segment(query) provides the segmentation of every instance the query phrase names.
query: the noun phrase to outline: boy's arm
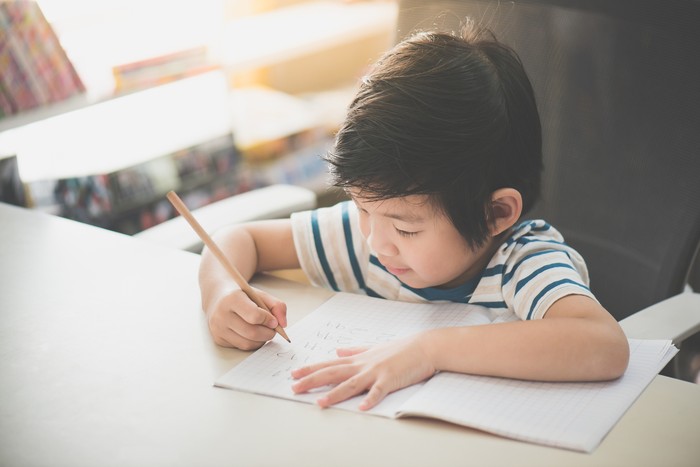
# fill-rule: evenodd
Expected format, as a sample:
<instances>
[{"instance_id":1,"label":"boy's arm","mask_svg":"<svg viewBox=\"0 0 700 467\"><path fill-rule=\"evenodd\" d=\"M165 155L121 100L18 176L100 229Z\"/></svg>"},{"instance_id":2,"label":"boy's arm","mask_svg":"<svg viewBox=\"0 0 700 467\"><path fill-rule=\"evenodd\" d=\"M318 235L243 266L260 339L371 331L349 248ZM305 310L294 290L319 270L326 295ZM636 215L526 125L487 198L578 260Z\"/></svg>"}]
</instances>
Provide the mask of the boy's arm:
<instances>
[{"instance_id":1,"label":"boy's arm","mask_svg":"<svg viewBox=\"0 0 700 467\"><path fill-rule=\"evenodd\" d=\"M199 272L199 280L203 309L208 316L210 330L217 344L245 349L255 349L274 336L274 329L278 323L286 327L286 305L260 290L260 295L272 312L272 315L257 307L242 291L219 263L214 255L205 248L202 254ZM288 219L280 220L262 221L238 225L223 229L212 237L227 257L248 281L256 272L298 268L299 264L293 242L291 223Z\"/></svg>"},{"instance_id":2,"label":"boy's arm","mask_svg":"<svg viewBox=\"0 0 700 467\"><path fill-rule=\"evenodd\" d=\"M299 380L293 387L294 392L305 392L316 387L339 383L317 402L322 406L329 406L365 391L370 391L360 405L360 409L370 409L391 392L426 379L439 370L463 373L545 381L585 381L613 379L620 376L626 368L629 356L628 342L619 325L602 306L588 296L570 295L560 299L551 306L544 319L431 330L404 340L368 349L346 349L338 351L339 359L293 370L292 376Z\"/></svg>"},{"instance_id":3,"label":"boy's arm","mask_svg":"<svg viewBox=\"0 0 700 467\"><path fill-rule=\"evenodd\" d=\"M252 222L235 225L218 231L212 238L248 281L256 272L298 268L299 264L294 245L290 219L285 219ZM206 248L202 253L202 270L208 270L213 269L218 271L225 272L218 264L215 257Z\"/></svg>"},{"instance_id":4,"label":"boy's arm","mask_svg":"<svg viewBox=\"0 0 700 467\"><path fill-rule=\"evenodd\" d=\"M437 369L441 370L524 379L548 381L582 381L615 379L620 376L626 368L629 356L628 342L618 323L601 305L591 298L581 295L568 295L556 301L541 320L509 322L483 326L442 329L421 335L424 348Z\"/></svg>"}]
</instances>

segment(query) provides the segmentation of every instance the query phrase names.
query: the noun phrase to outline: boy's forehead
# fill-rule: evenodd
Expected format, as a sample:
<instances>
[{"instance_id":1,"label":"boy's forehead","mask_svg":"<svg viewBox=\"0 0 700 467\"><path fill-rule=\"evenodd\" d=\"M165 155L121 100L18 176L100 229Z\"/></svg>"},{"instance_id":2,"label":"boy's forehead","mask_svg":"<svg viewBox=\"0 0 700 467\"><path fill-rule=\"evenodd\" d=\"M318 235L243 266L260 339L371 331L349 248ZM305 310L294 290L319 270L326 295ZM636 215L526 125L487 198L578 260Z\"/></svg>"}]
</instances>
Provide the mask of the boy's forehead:
<instances>
[{"instance_id":1,"label":"boy's forehead","mask_svg":"<svg viewBox=\"0 0 700 467\"><path fill-rule=\"evenodd\" d=\"M367 193L361 193L358 191L348 190L348 193L352 198L360 207L374 211L382 215L406 221L414 222L423 221L427 219L435 217L436 213L429 196L425 195L412 195L378 200Z\"/></svg>"}]
</instances>

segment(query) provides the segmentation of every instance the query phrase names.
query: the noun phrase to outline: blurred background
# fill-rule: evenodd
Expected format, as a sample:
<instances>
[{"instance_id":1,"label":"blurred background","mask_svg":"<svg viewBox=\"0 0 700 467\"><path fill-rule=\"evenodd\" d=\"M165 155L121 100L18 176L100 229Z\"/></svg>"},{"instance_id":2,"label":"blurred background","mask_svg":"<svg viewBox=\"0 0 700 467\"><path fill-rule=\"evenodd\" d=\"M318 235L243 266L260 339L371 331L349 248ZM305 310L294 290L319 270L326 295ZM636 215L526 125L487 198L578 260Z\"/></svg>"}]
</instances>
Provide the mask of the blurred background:
<instances>
[{"instance_id":1,"label":"blurred background","mask_svg":"<svg viewBox=\"0 0 700 467\"><path fill-rule=\"evenodd\" d=\"M4 199L127 234L137 233L175 215L162 195L175 188L193 209L251 189L278 183L306 186L317 192L321 204L333 202L336 194L326 190L326 168L318 156L327 149L358 81L371 63L394 42L398 4L390 1L203 0L194 1L138 0L113 1L67 0L10 1L0 1L0 83L0 160L4 161Z\"/></svg>"}]
</instances>

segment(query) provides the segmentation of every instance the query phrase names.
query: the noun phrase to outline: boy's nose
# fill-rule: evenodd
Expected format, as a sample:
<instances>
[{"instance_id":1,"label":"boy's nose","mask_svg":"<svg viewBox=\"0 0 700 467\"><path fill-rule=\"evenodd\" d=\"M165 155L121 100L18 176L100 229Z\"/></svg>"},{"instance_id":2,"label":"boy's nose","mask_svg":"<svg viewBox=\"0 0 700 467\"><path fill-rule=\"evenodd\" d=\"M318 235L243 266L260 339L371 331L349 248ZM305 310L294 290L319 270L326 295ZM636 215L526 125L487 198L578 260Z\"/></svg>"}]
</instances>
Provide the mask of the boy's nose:
<instances>
[{"instance_id":1,"label":"boy's nose","mask_svg":"<svg viewBox=\"0 0 700 467\"><path fill-rule=\"evenodd\" d=\"M373 251L379 255L388 257L397 255L398 251L397 247L390 240L380 229L370 229L369 235L367 237L367 241Z\"/></svg>"}]
</instances>

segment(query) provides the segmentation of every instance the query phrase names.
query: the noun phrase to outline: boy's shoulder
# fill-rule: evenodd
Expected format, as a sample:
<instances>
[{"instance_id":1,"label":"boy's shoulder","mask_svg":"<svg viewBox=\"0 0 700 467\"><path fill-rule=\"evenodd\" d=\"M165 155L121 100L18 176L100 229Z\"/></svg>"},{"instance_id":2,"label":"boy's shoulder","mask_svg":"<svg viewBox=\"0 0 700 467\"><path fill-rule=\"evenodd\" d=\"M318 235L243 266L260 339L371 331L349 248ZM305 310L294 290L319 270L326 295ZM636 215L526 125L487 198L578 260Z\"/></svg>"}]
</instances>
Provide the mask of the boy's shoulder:
<instances>
[{"instance_id":1,"label":"boy's shoulder","mask_svg":"<svg viewBox=\"0 0 700 467\"><path fill-rule=\"evenodd\" d=\"M595 299L589 288L589 279L587 267L582 257L576 250L566 243L561 233L546 221L539 219L522 222L513 228L510 234L494 255L487 269L494 278L486 277L485 285L494 281L499 285L504 301L509 309L522 319L533 319L543 317L546 311L557 299L570 294L585 295Z\"/></svg>"},{"instance_id":2,"label":"boy's shoulder","mask_svg":"<svg viewBox=\"0 0 700 467\"><path fill-rule=\"evenodd\" d=\"M512 229L492 258L491 265L499 264L504 266L508 264L513 264L549 252L560 252L567 256L569 261L576 263L583 263L583 260L577 252L565 242L563 235L553 226L543 219L523 220ZM558 256L544 256L536 261L546 263L550 258L554 262Z\"/></svg>"},{"instance_id":3,"label":"boy's shoulder","mask_svg":"<svg viewBox=\"0 0 700 467\"><path fill-rule=\"evenodd\" d=\"M505 273L513 273L516 269L527 270L535 268L547 267L552 264L569 264L584 278L584 282L588 283L588 274L584 259L574 248L567 244L562 234L553 226L544 220L540 219L522 221L512 229L510 234L503 242L494 255L490 263L490 267L497 267Z\"/></svg>"},{"instance_id":4,"label":"boy's shoulder","mask_svg":"<svg viewBox=\"0 0 700 467\"><path fill-rule=\"evenodd\" d=\"M516 225L511 231L509 236L504 240L502 248L507 248L512 246L523 245L533 242L551 242L566 245L562 234L553 226L544 220L540 219L526 220Z\"/></svg>"}]
</instances>

